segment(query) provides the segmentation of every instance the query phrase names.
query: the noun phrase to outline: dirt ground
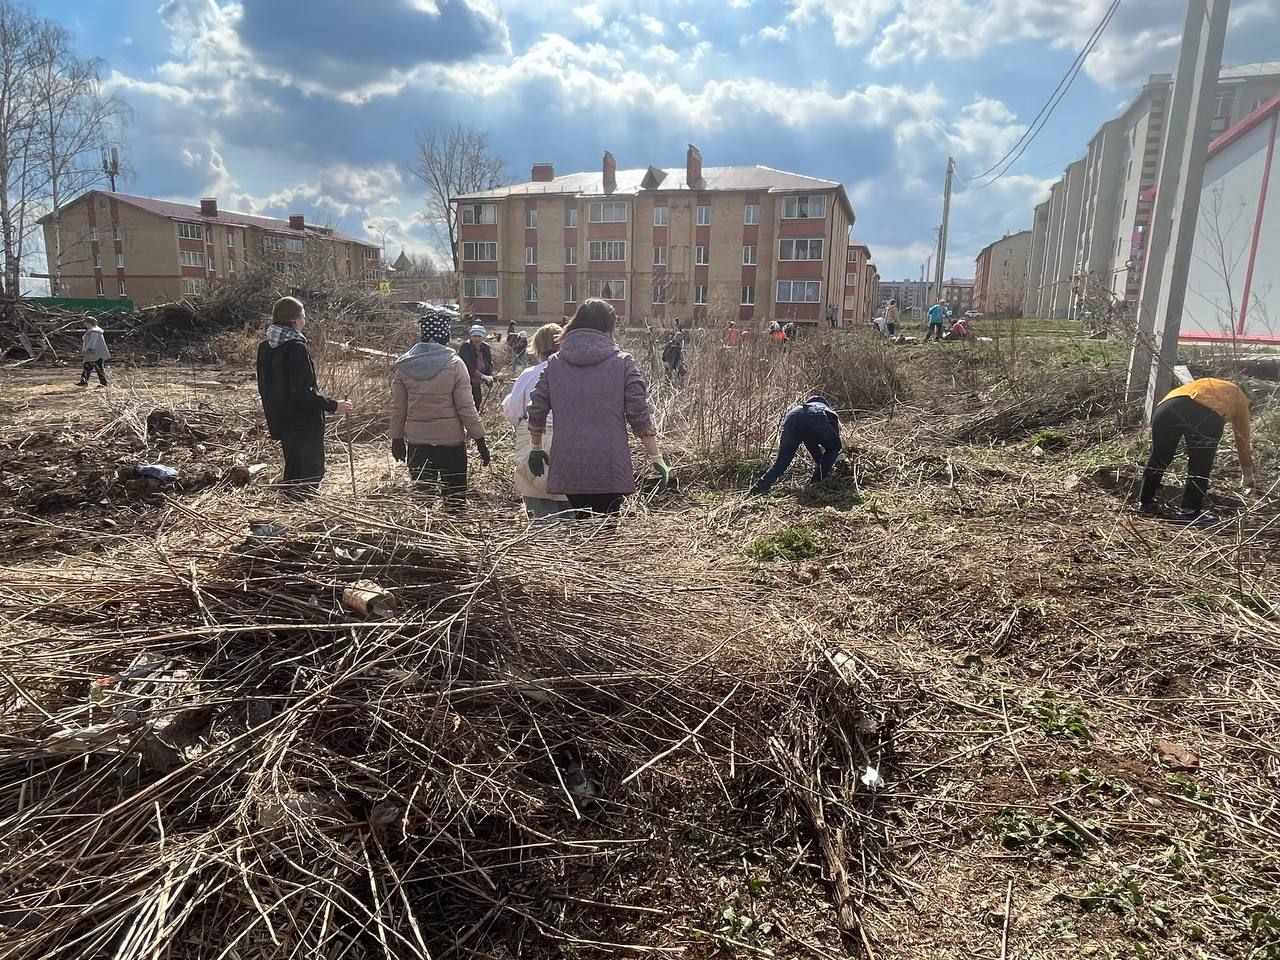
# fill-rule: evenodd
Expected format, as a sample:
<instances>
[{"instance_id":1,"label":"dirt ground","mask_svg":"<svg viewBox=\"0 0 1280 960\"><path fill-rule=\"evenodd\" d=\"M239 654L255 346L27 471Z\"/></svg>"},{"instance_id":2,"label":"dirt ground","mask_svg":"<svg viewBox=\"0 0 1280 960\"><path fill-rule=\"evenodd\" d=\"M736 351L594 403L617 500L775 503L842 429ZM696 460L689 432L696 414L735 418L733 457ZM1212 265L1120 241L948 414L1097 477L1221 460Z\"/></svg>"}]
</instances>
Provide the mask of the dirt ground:
<instances>
[{"instance_id":1,"label":"dirt ground","mask_svg":"<svg viewBox=\"0 0 1280 960\"><path fill-rule=\"evenodd\" d=\"M838 655L887 732L883 756L865 758L881 772L851 865L863 936L842 939L830 915L826 874L807 841L785 849L701 853L684 867L704 913L651 920L678 929L722 925L684 955L865 956L884 958L1280 958L1280 637L1275 504L1233 494L1234 455L1224 447L1214 483L1223 524L1203 531L1130 515L1125 502L1142 461L1142 436L1130 427L1095 418L997 442L957 443L945 396L930 402L845 419L854 473L806 491L804 454L775 494L746 500L742 484L688 465L678 492L641 496L617 534L646 542L654 568L710 570L754 584L793 638ZM280 458L258 421L252 371L241 365L114 368L109 388L75 387L75 369L0 370L2 580L30 581L42 571L119 569L179 541L218 547L245 535L250 522L293 518L267 484ZM415 496L373 422L333 427L323 496L374 518L402 513ZM473 511L459 521L423 504L414 522L476 536L519 525L519 503L510 486L510 430L494 422L495 463L487 470L472 459ZM134 464L155 462L180 469L177 487L161 487L127 477ZM0 616L14 626L29 602L9 589L0 596Z\"/></svg>"}]
</instances>

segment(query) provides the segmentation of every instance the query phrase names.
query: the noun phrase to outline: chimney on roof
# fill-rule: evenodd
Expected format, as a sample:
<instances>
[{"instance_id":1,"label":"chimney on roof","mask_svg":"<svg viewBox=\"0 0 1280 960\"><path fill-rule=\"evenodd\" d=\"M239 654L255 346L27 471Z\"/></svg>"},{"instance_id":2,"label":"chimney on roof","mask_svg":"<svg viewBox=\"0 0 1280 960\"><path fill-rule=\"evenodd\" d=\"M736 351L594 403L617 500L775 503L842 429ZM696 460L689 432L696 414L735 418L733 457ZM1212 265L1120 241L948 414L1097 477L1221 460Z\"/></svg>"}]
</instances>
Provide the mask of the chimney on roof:
<instances>
[{"instance_id":1,"label":"chimney on roof","mask_svg":"<svg viewBox=\"0 0 1280 960\"><path fill-rule=\"evenodd\" d=\"M200 203L201 217L216 218L218 215L218 211L216 198L203 198Z\"/></svg>"},{"instance_id":2,"label":"chimney on roof","mask_svg":"<svg viewBox=\"0 0 1280 960\"><path fill-rule=\"evenodd\" d=\"M606 151L603 156L602 166L603 186L605 194L609 194L615 191L617 186L616 175L616 161L611 152Z\"/></svg>"},{"instance_id":3,"label":"chimney on roof","mask_svg":"<svg viewBox=\"0 0 1280 960\"><path fill-rule=\"evenodd\" d=\"M702 172L702 155L696 146L689 144L687 149L686 178L687 186L693 189L699 188L702 184L703 179Z\"/></svg>"},{"instance_id":4,"label":"chimney on roof","mask_svg":"<svg viewBox=\"0 0 1280 960\"><path fill-rule=\"evenodd\" d=\"M305 219L304 215L290 215L288 219L290 229L297 230L305 230Z\"/></svg>"},{"instance_id":5,"label":"chimney on roof","mask_svg":"<svg viewBox=\"0 0 1280 960\"><path fill-rule=\"evenodd\" d=\"M532 165L531 174L531 180L535 182L549 182L555 179L555 172L553 164L549 163L536 163Z\"/></svg>"}]
</instances>

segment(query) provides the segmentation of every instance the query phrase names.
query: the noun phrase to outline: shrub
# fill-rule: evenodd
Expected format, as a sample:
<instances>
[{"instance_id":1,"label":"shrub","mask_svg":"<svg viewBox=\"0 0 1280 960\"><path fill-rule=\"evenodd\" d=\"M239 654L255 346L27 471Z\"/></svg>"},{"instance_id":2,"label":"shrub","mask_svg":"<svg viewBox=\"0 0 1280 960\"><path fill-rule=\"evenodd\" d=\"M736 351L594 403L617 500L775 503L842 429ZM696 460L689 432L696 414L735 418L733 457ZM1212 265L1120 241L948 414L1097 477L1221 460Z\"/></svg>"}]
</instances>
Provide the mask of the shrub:
<instances>
[{"instance_id":1,"label":"shrub","mask_svg":"<svg viewBox=\"0 0 1280 960\"><path fill-rule=\"evenodd\" d=\"M762 562L766 562L781 559L795 562L812 558L821 554L826 548L824 541L814 530L806 527L789 527L775 533L761 536L747 544L744 551L749 558Z\"/></svg>"}]
</instances>

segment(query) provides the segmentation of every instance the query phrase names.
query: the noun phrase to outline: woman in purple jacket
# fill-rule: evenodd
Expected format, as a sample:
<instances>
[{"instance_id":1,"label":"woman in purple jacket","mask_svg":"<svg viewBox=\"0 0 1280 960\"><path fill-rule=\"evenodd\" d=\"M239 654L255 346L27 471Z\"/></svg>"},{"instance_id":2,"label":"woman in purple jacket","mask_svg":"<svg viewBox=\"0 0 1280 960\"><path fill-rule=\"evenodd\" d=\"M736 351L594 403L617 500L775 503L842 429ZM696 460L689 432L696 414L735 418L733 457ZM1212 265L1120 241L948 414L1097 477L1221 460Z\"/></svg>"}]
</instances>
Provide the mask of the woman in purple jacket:
<instances>
[{"instance_id":1,"label":"woman in purple jacket","mask_svg":"<svg viewBox=\"0 0 1280 960\"><path fill-rule=\"evenodd\" d=\"M613 308L605 300L591 299L582 303L563 333L557 354L550 360L530 398L528 416L531 447L527 465L536 478L549 466L548 491L564 495L580 515L617 513L625 497L636 490L626 424L643 443L655 471L665 486L671 474L660 452L647 395L647 384L632 356L620 350L612 338L616 319ZM547 418L554 409L556 459L551 460L541 446Z\"/></svg>"}]
</instances>

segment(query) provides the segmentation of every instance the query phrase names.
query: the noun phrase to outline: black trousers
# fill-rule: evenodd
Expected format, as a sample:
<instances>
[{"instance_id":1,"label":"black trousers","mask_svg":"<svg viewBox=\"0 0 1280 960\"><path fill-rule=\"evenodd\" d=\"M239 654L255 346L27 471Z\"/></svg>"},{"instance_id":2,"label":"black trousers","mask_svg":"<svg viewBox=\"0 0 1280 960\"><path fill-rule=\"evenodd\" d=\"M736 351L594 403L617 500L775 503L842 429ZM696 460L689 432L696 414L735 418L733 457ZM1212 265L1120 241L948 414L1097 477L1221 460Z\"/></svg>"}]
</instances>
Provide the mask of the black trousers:
<instances>
[{"instance_id":1,"label":"black trousers","mask_svg":"<svg viewBox=\"0 0 1280 960\"><path fill-rule=\"evenodd\" d=\"M472 393L477 412L480 412L482 401L482 388L481 383L476 382L472 384Z\"/></svg>"},{"instance_id":2,"label":"black trousers","mask_svg":"<svg viewBox=\"0 0 1280 960\"><path fill-rule=\"evenodd\" d=\"M463 443L454 445L407 445L407 461L411 478L418 487L438 489L448 506L462 506L466 499L467 463L467 446Z\"/></svg>"},{"instance_id":3,"label":"black trousers","mask_svg":"<svg viewBox=\"0 0 1280 960\"><path fill-rule=\"evenodd\" d=\"M1185 438L1188 461L1187 477L1182 502L1183 512L1198 512L1202 507L1217 450L1224 428L1224 418L1213 410L1189 397L1175 397L1158 405L1152 419L1152 450L1144 472L1140 500L1145 503L1152 502L1160 486L1164 472L1172 462L1180 442Z\"/></svg>"},{"instance_id":4,"label":"black trousers","mask_svg":"<svg viewBox=\"0 0 1280 960\"><path fill-rule=\"evenodd\" d=\"M81 378L81 383L87 383L91 375L96 371L100 384L104 386L107 385L107 379L105 371L105 363L103 359L98 359L91 362L86 360L83 364L83 368Z\"/></svg>"},{"instance_id":5,"label":"black trousers","mask_svg":"<svg viewBox=\"0 0 1280 960\"><path fill-rule=\"evenodd\" d=\"M570 506L576 510L578 519L586 519L594 515L615 515L619 513L625 498L626 494L566 494Z\"/></svg>"},{"instance_id":6,"label":"black trousers","mask_svg":"<svg viewBox=\"0 0 1280 960\"><path fill-rule=\"evenodd\" d=\"M323 423L317 428L294 431L284 435L280 438L284 459L284 473L281 482L286 485L286 496L297 498L315 495L325 474L325 456Z\"/></svg>"}]
</instances>

